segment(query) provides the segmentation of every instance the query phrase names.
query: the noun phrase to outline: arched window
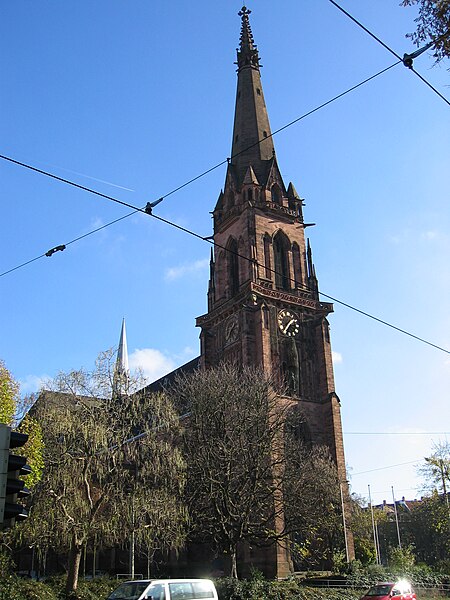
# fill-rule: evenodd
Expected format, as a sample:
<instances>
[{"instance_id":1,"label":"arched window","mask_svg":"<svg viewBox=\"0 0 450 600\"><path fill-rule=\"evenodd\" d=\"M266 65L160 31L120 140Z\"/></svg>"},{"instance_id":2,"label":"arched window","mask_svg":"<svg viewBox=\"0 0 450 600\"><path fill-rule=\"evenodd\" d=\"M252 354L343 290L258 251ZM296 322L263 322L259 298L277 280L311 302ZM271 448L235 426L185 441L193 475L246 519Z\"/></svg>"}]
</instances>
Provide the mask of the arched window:
<instances>
[{"instance_id":1,"label":"arched window","mask_svg":"<svg viewBox=\"0 0 450 600\"><path fill-rule=\"evenodd\" d=\"M272 279L271 262L271 258L270 254L271 250L271 239L269 235L265 234L263 239L264 249L265 278Z\"/></svg>"},{"instance_id":2,"label":"arched window","mask_svg":"<svg viewBox=\"0 0 450 600\"><path fill-rule=\"evenodd\" d=\"M295 287L301 287L301 265L300 250L298 244L294 243L292 247L292 256L294 272Z\"/></svg>"},{"instance_id":3,"label":"arched window","mask_svg":"<svg viewBox=\"0 0 450 600\"><path fill-rule=\"evenodd\" d=\"M278 185L274 184L271 189L271 200L272 202L281 206L282 204L282 196L281 191Z\"/></svg>"},{"instance_id":4,"label":"arched window","mask_svg":"<svg viewBox=\"0 0 450 600\"><path fill-rule=\"evenodd\" d=\"M273 242L275 269L275 283L277 289L290 290L291 285L290 285L289 252L290 244L288 238L283 232L279 231L275 236Z\"/></svg>"},{"instance_id":5,"label":"arched window","mask_svg":"<svg viewBox=\"0 0 450 600\"><path fill-rule=\"evenodd\" d=\"M253 201L253 189L251 188L249 188L247 192L247 198L249 202Z\"/></svg>"},{"instance_id":6,"label":"arched window","mask_svg":"<svg viewBox=\"0 0 450 600\"><path fill-rule=\"evenodd\" d=\"M238 248L238 244L234 238L230 238L227 244L227 252L228 280L229 298L235 295L239 289L240 282L239 281L239 269Z\"/></svg>"}]
</instances>

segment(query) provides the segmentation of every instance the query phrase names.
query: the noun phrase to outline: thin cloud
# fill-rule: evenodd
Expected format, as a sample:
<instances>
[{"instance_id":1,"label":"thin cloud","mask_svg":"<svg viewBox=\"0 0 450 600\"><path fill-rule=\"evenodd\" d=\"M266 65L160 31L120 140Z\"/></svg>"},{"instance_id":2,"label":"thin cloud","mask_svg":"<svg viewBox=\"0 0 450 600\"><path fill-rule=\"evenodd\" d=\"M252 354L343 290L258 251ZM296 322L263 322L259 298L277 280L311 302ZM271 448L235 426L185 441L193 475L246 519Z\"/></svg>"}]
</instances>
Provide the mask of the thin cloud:
<instances>
[{"instance_id":1,"label":"thin cloud","mask_svg":"<svg viewBox=\"0 0 450 600\"><path fill-rule=\"evenodd\" d=\"M438 232L434 230L428 230L430 231L423 232L421 235L421 239L425 240L426 241L431 241L435 240L439 238L439 232Z\"/></svg>"},{"instance_id":2,"label":"thin cloud","mask_svg":"<svg viewBox=\"0 0 450 600\"><path fill-rule=\"evenodd\" d=\"M343 360L342 354L338 353L340 352L332 351L332 355L333 363L336 364L340 364L344 361Z\"/></svg>"},{"instance_id":3,"label":"thin cloud","mask_svg":"<svg viewBox=\"0 0 450 600\"><path fill-rule=\"evenodd\" d=\"M209 263L209 259L202 259L189 264L185 264L167 269L164 277L166 281L171 282L184 277L190 275L196 274L204 271L207 267Z\"/></svg>"},{"instance_id":4,"label":"thin cloud","mask_svg":"<svg viewBox=\"0 0 450 600\"><path fill-rule=\"evenodd\" d=\"M137 349L129 355L129 365L131 370L141 369L145 378L150 382L154 381L175 369L176 363L173 358L156 349L150 348L145 348L141 349Z\"/></svg>"},{"instance_id":5,"label":"thin cloud","mask_svg":"<svg viewBox=\"0 0 450 600\"><path fill-rule=\"evenodd\" d=\"M51 378L47 375L35 376L37 375L29 375L19 381L21 395L27 395L33 393L39 392L46 384Z\"/></svg>"}]
</instances>

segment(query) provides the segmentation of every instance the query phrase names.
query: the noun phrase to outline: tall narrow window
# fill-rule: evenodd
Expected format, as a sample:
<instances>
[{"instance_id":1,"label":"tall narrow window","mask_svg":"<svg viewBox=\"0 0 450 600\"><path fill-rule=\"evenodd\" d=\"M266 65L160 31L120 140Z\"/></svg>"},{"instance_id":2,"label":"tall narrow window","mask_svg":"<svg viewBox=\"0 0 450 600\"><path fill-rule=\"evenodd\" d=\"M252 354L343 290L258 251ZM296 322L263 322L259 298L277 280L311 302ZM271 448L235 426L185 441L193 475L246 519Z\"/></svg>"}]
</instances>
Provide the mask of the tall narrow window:
<instances>
[{"instance_id":1,"label":"tall narrow window","mask_svg":"<svg viewBox=\"0 0 450 600\"><path fill-rule=\"evenodd\" d=\"M281 231L275 235L273 242L274 254L275 270L276 272L275 277L275 281L277 289L289 290L290 288L289 260L288 253L290 245L287 236Z\"/></svg>"},{"instance_id":2,"label":"tall narrow window","mask_svg":"<svg viewBox=\"0 0 450 600\"><path fill-rule=\"evenodd\" d=\"M295 287L301 287L301 267L300 250L298 244L294 243L292 247L292 258L294 270Z\"/></svg>"},{"instance_id":3,"label":"tall narrow window","mask_svg":"<svg viewBox=\"0 0 450 600\"><path fill-rule=\"evenodd\" d=\"M239 288L239 271L238 248L237 241L233 238L231 238L227 245L228 282L229 296L232 297L238 292Z\"/></svg>"},{"instance_id":4,"label":"tall narrow window","mask_svg":"<svg viewBox=\"0 0 450 600\"><path fill-rule=\"evenodd\" d=\"M271 239L269 235L265 234L263 239L264 249L265 278L272 279L271 262L270 252L271 250Z\"/></svg>"}]
</instances>

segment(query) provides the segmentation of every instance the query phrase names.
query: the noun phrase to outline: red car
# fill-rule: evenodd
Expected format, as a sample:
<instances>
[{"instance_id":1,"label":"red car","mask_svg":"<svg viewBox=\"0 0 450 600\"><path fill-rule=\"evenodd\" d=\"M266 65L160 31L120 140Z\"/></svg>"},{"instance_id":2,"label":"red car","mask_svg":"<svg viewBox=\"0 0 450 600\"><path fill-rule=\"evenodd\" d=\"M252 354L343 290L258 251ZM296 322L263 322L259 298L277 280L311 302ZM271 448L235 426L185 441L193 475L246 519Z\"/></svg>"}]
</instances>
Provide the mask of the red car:
<instances>
[{"instance_id":1,"label":"red car","mask_svg":"<svg viewBox=\"0 0 450 600\"><path fill-rule=\"evenodd\" d=\"M416 595L408 581L403 580L396 582L389 582L379 583L371 587L369 590L360 600L417 600Z\"/></svg>"}]
</instances>

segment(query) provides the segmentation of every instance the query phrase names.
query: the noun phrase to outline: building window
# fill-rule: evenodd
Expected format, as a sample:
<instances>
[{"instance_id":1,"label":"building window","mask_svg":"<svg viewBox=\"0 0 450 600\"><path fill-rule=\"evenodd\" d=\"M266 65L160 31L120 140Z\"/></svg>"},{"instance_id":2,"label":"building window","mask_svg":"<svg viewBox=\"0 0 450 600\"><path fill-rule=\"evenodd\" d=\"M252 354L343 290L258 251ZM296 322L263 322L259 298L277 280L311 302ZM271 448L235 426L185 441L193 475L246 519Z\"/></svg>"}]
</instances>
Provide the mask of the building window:
<instances>
[{"instance_id":1,"label":"building window","mask_svg":"<svg viewBox=\"0 0 450 600\"><path fill-rule=\"evenodd\" d=\"M271 250L271 241L270 237L266 234L263 241L264 247L264 253L265 273L265 277L268 279L272 279L271 262L270 252Z\"/></svg>"},{"instance_id":2,"label":"building window","mask_svg":"<svg viewBox=\"0 0 450 600\"><path fill-rule=\"evenodd\" d=\"M278 185L276 185L276 184L272 186L271 191L271 200L274 204L281 205L282 205L282 196L281 191Z\"/></svg>"},{"instance_id":3,"label":"building window","mask_svg":"<svg viewBox=\"0 0 450 600\"><path fill-rule=\"evenodd\" d=\"M288 238L284 233L280 231L275 235L273 242L274 253L275 271L275 284L277 289L288 290L291 288L290 283L289 256L288 257L290 245Z\"/></svg>"},{"instance_id":4,"label":"building window","mask_svg":"<svg viewBox=\"0 0 450 600\"><path fill-rule=\"evenodd\" d=\"M253 190L250 188L249 187L247 194L247 198L249 202L253 201Z\"/></svg>"},{"instance_id":5,"label":"building window","mask_svg":"<svg viewBox=\"0 0 450 600\"><path fill-rule=\"evenodd\" d=\"M257 95L261 95L261 91L260 88L256 88Z\"/></svg>"},{"instance_id":6,"label":"building window","mask_svg":"<svg viewBox=\"0 0 450 600\"><path fill-rule=\"evenodd\" d=\"M301 279L301 267L300 250L298 244L294 243L292 247L292 258L293 262L294 272L295 287L301 287L302 282Z\"/></svg>"},{"instance_id":7,"label":"building window","mask_svg":"<svg viewBox=\"0 0 450 600\"><path fill-rule=\"evenodd\" d=\"M239 267L238 246L236 240L232 237L227 244L227 254L228 276L228 281L229 297L234 296L238 292L239 288Z\"/></svg>"}]
</instances>

